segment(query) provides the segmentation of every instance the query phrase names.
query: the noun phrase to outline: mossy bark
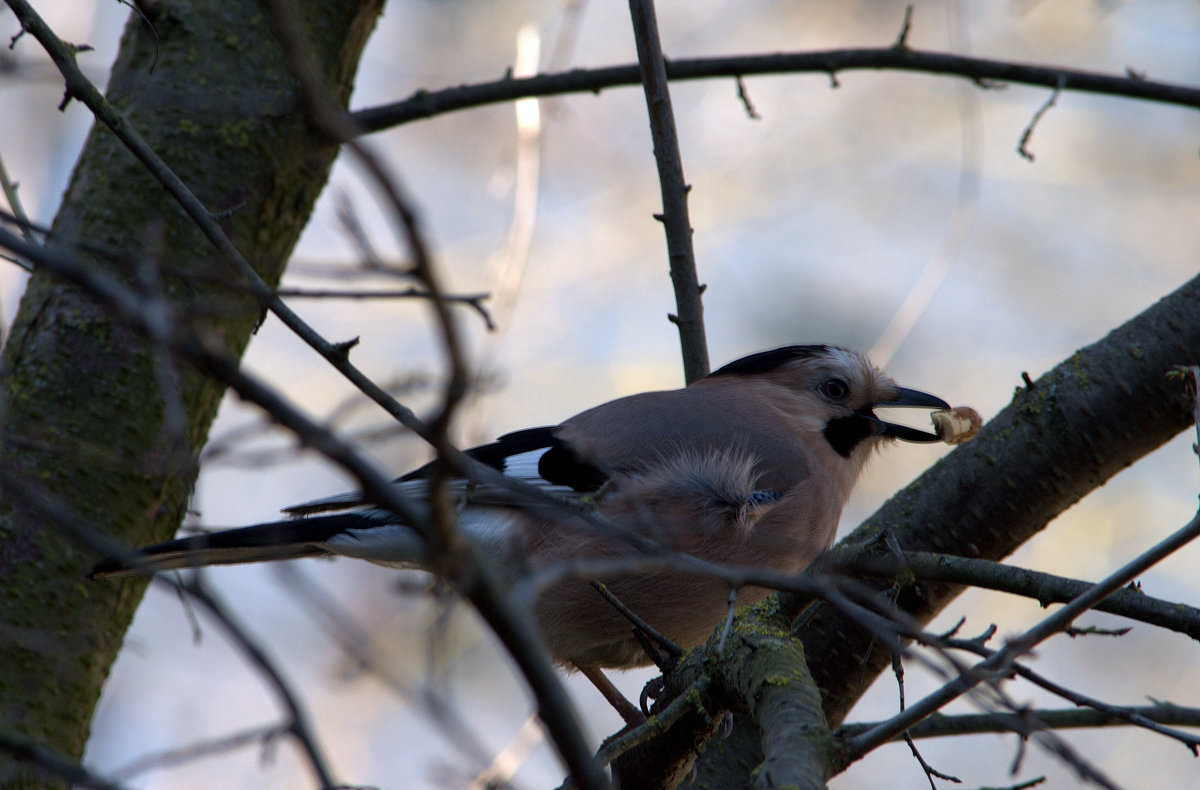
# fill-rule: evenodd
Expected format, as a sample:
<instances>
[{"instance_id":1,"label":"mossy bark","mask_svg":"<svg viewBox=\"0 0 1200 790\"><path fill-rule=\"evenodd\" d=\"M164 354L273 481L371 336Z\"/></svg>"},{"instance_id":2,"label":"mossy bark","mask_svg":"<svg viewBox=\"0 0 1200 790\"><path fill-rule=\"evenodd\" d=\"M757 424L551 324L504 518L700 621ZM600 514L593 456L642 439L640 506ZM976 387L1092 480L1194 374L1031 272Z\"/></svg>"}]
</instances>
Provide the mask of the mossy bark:
<instances>
[{"instance_id":1,"label":"mossy bark","mask_svg":"<svg viewBox=\"0 0 1200 790\"><path fill-rule=\"evenodd\" d=\"M183 364L178 364L110 317L84 293L36 270L21 302L3 358L3 430L0 460L9 482L73 510L79 522L130 544L166 539L177 529L194 483L197 459L223 394L223 387ZM257 0L164 0L149 7L149 19L131 15L110 80L107 97L211 210L221 216L225 231L268 283L276 283L332 166L338 149L305 122L300 96L269 25L269 11ZM141 580L99 584L84 579L96 556L68 538L42 507L21 505L10 494L0 505L0 723L71 758L80 757L88 736L91 713L146 584ZM239 356L262 314L254 300L236 287L234 271L108 129L96 125L87 140L53 227L51 244L76 251L112 275L160 296ZM348 3L331 0L303 0L301 13L330 87L344 104L349 95L361 51L381 9L382 0ZM0 787L60 786L59 782L0 757ZM170 420L168 404L179 406L183 419Z\"/></svg>"}]
</instances>

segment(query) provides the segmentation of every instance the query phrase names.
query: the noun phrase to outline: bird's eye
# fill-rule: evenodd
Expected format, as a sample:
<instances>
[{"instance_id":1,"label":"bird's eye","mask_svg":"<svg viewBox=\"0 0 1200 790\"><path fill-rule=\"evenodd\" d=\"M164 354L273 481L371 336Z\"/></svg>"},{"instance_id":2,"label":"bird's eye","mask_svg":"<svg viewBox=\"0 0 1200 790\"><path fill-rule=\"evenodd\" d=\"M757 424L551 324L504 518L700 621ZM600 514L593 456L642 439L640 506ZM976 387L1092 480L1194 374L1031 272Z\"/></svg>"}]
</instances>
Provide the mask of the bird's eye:
<instances>
[{"instance_id":1,"label":"bird's eye","mask_svg":"<svg viewBox=\"0 0 1200 790\"><path fill-rule=\"evenodd\" d=\"M832 401L840 403L845 401L849 397L850 391L848 384L843 380L834 378L822 382L819 386L819 390L823 396Z\"/></svg>"}]
</instances>

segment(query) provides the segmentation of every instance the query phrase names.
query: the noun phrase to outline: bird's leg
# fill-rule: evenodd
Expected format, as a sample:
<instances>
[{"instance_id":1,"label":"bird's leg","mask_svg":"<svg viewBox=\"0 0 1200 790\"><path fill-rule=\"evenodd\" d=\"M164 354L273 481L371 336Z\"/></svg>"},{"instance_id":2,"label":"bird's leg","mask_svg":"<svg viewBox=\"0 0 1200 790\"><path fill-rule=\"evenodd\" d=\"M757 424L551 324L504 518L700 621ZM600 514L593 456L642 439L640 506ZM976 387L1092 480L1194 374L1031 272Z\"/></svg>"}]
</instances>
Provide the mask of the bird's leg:
<instances>
[{"instance_id":1,"label":"bird's leg","mask_svg":"<svg viewBox=\"0 0 1200 790\"><path fill-rule=\"evenodd\" d=\"M623 695L598 667L582 667L575 665L580 672L589 679L601 694L612 706L627 724L632 727L642 725L646 720L646 716Z\"/></svg>"},{"instance_id":2,"label":"bird's leg","mask_svg":"<svg viewBox=\"0 0 1200 790\"><path fill-rule=\"evenodd\" d=\"M649 708L652 701L657 701L665 689L665 676L659 675L649 680L643 688L639 698L639 703L640 709L643 715L648 718L650 714Z\"/></svg>"}]
</instances>

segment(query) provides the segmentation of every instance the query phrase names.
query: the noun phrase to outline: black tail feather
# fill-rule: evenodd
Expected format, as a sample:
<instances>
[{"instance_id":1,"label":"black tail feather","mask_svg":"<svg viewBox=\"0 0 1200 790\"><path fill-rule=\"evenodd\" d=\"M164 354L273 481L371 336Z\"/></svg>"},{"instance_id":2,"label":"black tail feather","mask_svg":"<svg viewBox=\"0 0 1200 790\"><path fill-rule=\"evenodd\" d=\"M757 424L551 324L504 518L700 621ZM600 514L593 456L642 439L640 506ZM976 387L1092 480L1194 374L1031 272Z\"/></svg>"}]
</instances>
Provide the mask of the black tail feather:
<instances>
[{"instance_id":1,"label":"black tail feather","mask_svg":"<svg viewBox=\"0 0 1200 790\"><path fill-rule=\"evenodd\" d=\"M354 512L267 523L181 538L135 550L126 556L105 559L95 565L87 578L105 578L200 566L244 563L328 555L332 552L322 544L350 530L378 526L379 520L366 513Z\"/></svg>"}]
</instances>

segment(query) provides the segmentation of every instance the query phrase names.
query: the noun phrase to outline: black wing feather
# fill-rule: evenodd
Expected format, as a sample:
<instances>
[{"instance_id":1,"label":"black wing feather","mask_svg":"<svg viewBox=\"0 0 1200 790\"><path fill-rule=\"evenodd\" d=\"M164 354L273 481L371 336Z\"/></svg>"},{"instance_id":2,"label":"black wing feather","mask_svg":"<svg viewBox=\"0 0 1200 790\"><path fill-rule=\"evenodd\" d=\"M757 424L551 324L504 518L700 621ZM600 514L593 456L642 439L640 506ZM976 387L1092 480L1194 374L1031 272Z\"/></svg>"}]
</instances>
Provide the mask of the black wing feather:
<instances>
[{"instance_id":1,"label":"black wing feather","mask_svg":"<svg viewBox=\"0 0 1200 790\"><path fill-rule=\"evenodd\" d=\"M538 474L550 484L566 486L581 492L592 492L598 490L611 475L609 471L583 457L566 442L556 436L557 426L545 426L516 431L500 436L496 442L475 447L464 451L466 455L501 472L506 471L506 461L511 457L542 449L546 450L538 462ZM401 482L432 477L436 460L397 479Z\"/></svg>"}]
</instances>

